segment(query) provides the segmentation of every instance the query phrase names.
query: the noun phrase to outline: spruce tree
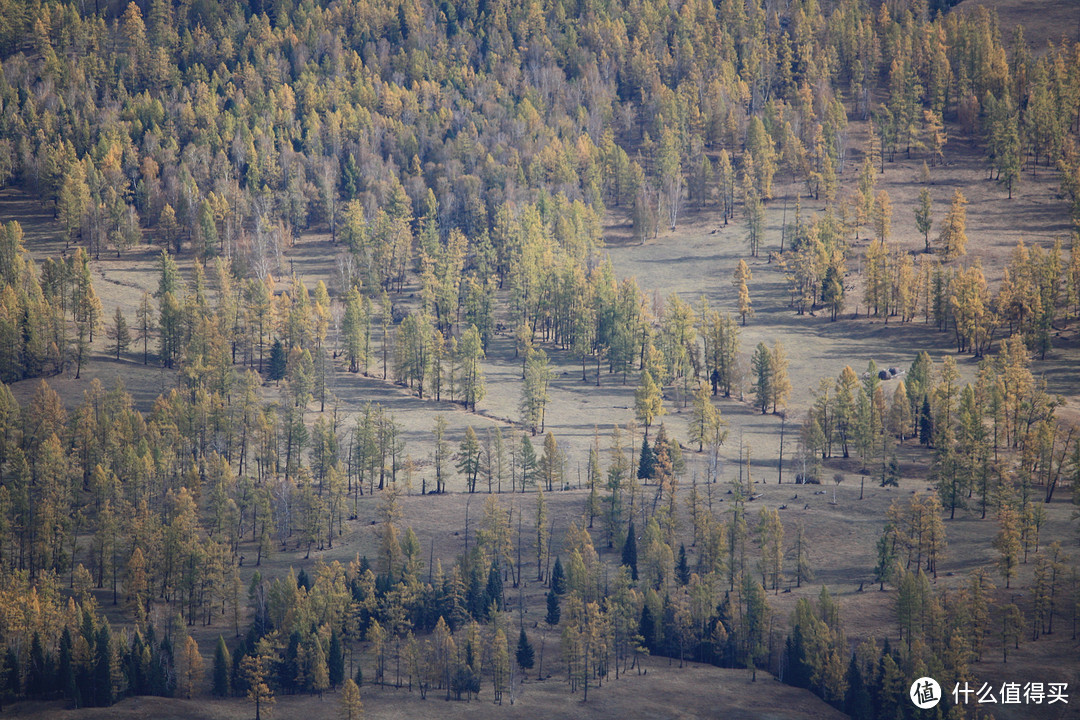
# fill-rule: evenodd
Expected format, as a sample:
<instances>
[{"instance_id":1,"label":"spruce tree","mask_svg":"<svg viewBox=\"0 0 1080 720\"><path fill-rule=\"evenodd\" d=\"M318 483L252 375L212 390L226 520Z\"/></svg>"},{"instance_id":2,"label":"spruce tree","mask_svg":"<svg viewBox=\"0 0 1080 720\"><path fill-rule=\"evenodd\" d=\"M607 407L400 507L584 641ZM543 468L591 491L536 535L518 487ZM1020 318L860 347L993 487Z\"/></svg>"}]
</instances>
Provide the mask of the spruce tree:
<instances>
[{"instance_id":1,"label":"spruce tree","mask_svg":"<svg viewBox=\"0 0 1080 720\"><path fill-rule=\"evenodd\" d=\"M516 655L518 666L524 670L533 669L535 657L534 649L529 640L523 626L520 631Z\"/></svg>"},{"instance_id":2,"label":"spruce tree","mask_svg":"<svg viewBox=\"0 0 1080 720\"><path fill-rule=\"evenodd\" d=\"M565 575L560 559L557 555L553 568L550 582L551 588L556 594L561 595L566 592L566 582Z\"/></svg>"},{"instance_id":3,"label":"spruce tree","mask_svg":"<svg viewBox=\"0 0 1080 720\"><path fill-rule=\"evenodd\" d=\"M558 625L561 617L561 611L559 597L552 588L547 594L546 599L546 611L545 622L552 627Z\"/></svg>"},{"instance_id":4,"label":"spruce tree","mask_svg":"<svg viewBox=\"0 0 1080 720\"><path fill-rule=\"evenodd\" d=\"M873 710L870 695L863 680L862 674L859 668L856 656L853 652L845 679L847 687L844 703L844 712L848 714L852 720L869 720L873 717Z\"/></svg>"},{"instance_id":5,"label":"spruce tree","mask_svg":"<svg viewBox=\"0 0 1080 720\"><path fill-rule=\"evenodd\" d=\"M268 368L268 379L272 381L277 381L282 379L286 376L287 360L287 354L281 341L277 338L272 345Z\"/></svg>"},{"instance_id":6,"label":"spruce tree","mask_svg":"<svg viewBox=\"0 0 1080 720\"><path fill-rule=\"evenodd\" d=\"M232 664L231 658L223 637L219 635L215 652L213 672L213 694L218 697L227 697L230 693L230 672Z\"/></svg>"},{"instance_id":7,"label":"spruce tree","mask_svg":"<svg viewBox=\"0 0 1080 720\"><path fill-rule=\"evenodd\" d=\"M489 572L484 595L485 595L486 607L485 612L493 603L497 609L502 609L504 604L502 576L497 563L492 563Z\"/></svg>"},{"instance_id":8,"label":"spruce tree","mask_svg":"<svg viewBox=\"0 0 1080 720\"><path fill-rule=\"evenodd\" d=\"M680 585L688 585L690 578L690 571L687 560L685 544L680 544L678 562L676 566L676 576Z\"/></svg>"},{"instance_id":9,"label":"spruce tree","mask_svg":"<svg viewBox=\"0 0 1080 720\"><path fill-rule=\"evenodd\" d=\"M630 521L627 538L622 551L622 565L629 567L631 572L631 576L634 581L638 580L637 556L636 535L634 524L632 520Z\"/></svg>"},{"instance_id":10,"label":"spruce tree","mask_svg":"<svg viewBox=\"0 0 1080 720\"><path fill-rule=\"evenodd\" d=\"M643 639L643 644L652 651L655 642L656 630L656 623L652 612L647 603L643 605L639 623L639 634Z\"/></svg>"},{"instance_id":11,"label":"spruce tree","mask_svg":"<svg viewBox=\"0 0 1080 720\"><path fill-rule=\"evenodd\" d=\"M646 438L642 443L637 473L637 477L643 480L647 480L655 477L655 467L656 457Z\"/></svg>"},{"instance_id":12,"label":"spruce tree","mask_svg":"<svg viewBox=\"0 0 1080 720\"><path fill-rule=\"evenodd\" d=\"M345 679L345 666L343 649L341 643L340 638L337 632L333 631L331 635L327 660L329 682L331 687L338 687Z\"/></svg>"},{"instance_id":13,"label":"spruce tree","mask_svg":"<svg viewBox=\"0 0 1080 720\"><path fill-rule=\"evenodd\" d=\"M928 446L932 445L933 435L933 417L928 397L924 396L922 407L919 414L919 439L921 444Z\"/></svg>"}]
</instances>

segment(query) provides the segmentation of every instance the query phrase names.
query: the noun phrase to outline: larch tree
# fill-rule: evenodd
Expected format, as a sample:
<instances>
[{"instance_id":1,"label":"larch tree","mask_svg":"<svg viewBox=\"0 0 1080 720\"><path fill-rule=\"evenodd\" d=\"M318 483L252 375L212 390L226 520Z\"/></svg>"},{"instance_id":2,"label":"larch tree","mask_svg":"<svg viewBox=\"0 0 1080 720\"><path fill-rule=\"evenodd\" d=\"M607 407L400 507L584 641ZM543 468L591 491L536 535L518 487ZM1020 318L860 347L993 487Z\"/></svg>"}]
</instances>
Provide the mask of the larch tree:
<instances>
[{"instance_id":1,"label":"larch tree","mask_svg":"<svg viewBox=\"0 0 1080 720\"><path fill-rule=\"evenodd\" d=\"M647 369L642 371L638 387L635 391L635 414L637 418L645 427L645 438L647 439L650 427L656 418L662 416L665 412L663 405L663 399L661 390L654 381L651 373Z\"/></svg>"},{"instance_id":2,"label":"larch tree","mask_svg":"<svg viewBox=\"0 0 1080 720\"><path fill-rule=\"evenodd\" d=\"M950 260L957 258L965 254L967 241L966 230L966 208L967 200L958 188L954 193L950 208L943 222L938 239L938 243L945 259Z\"/></svg>"},{"instance_id":3,"label":"larch tree","mask_svg":"<svg viewBox=\"0 0 1080 720\"><path fill-rule=\"evenodd\" d=\"M783 542L784 532L778 511L774 508L763 508L759 513L759 521L757 529L757 540L761 554L761 569L764 586L771 586L775 593L779 592L780 579L783 566Z\"/></svg>"},{"instance_id":4,"label":"larch tree","mask_svg":"<svg viewBox=\"0 0 1080 720\"><path fill-rule=\"evenodd\" d=\"M475 432L472 427L468 426L464 437L459 447L457 469L465 479L469 493L475 492L477 479L481 468L481 448Z\"/></svg>"},{"instance_id":5,"label":"larch tree","mask_svg":"<svg viewBox=\"0 0 1080 720\"><path fill-rule=\"evenodd\" d=\"M254 655L249 655L244 657L241 663L241 671L248 689L247 699L255 705L256 713L256 720L261 720L261 711L263 707L272 705L275 701L274 695L268 683L269 675L263 655L258 652Z\"/></svg>"},{"instance_id":6,"label":"larch tree","mask_svg":"<svg viewBox=\"0 0 1080 720\"><path fill-rule=\"evenodd\" d=\"M803 524L800 522L796 524L796 530L795 543L792 551L794 555L795 563L796 587L801 587L802 581L807 580L808 581L814 579L814 574L809 558L809 547L805 535Z\"/></svg>"},{"instance_id":7,"label":"larch tree","mask_svg":"<svg viewBox=\"0 0 1080 720\"><path fill-rule=\"evenodd\" d=\"M665 127L658 146L658 154L656 160L656 165L661 188L664 207L670 231L675 229L682 202L684 177L682 169L680 141L676 133L669 127Z\"/></svg>"},{"instance_id":8,"label":"larch tree","mask_svg":"<svg viewBox=\"0 0 1080 720\"><path fill-rule=\"evenodd\" d=\"M753 314L748 286L748 281L752 280L752 273L745 261L740 259L736 269L733 274L733 285L736 287L738 295L738 311L742 319L742 325L746 325L747 316Z\"/></svg>"},{"instance_id":9,"label":"larch tree","mask_svg":"<svg viewBox=\"0 0 1080 720\"><path fill-rule=\"evenodd\" d=\"M349 292L345 302L345 310L342 319L341 331L342 347L346 359L349 365L349 372L357 373L363 367L366 371L367 361L365 340L370 331L369 326L369 319L365 311L363 301L359 292L354 289Z\"/></svg>"},{"instance_id":10,"label":"larch tree","mask_svg":"<svg viewBox=\"0 0 1080 720\"><path fill-rule=\"evenodd\" d=\"M747 181L748 177L744 176L744 212L747 231L747 236L750 246L750 254L757 258L764 230L764 222L765 218L764 205L758 191L753 184Z\"/></svg>"},{"instance_id":11,"label":"larch tree","mask_svg":"<svg viewBox=\"0 0 1080 720\"><path fill-rule=\"evenodd\" d=\"M874 200L873 211L873 222L875 233L879 241L884 244L891 232L892 209L892 205L890 197L887 191L882 188L877 194Z\"/></svg>"},{"instance_id":12,"label":"larch tree","mask_svg":"<svg viewBox=\"0 0 1080 720\"><path fill-rule=\"evenodd\" d=\"M462 401L467 409L476 410L476 403L485 397L486 391L481 361L484 357L483 343L480 334L475 325L470 325L463 333L457 347L457 360L460 371Z\"/></svg>"},{"instance_id":13,"label":"larch tree","mask_svg":"<svg viewBox=\"0 0 1080 720\"><path fill-rule=\"evenodd\" d=\"M494 702L501 705L504 693L508 686L511 676L510 659L507 639L503 628L497 628L492 643L491 668L493 687Z\"/></svg>"},{"instance_id":14,"label":"larch tree","mask_svg":"<svg viewBox=\"0 0 1080 720\"><path fill-rule=\"evenodd\" d=\"M540 457L538 465L539 479L549 492L555 489L562 489L563 473L563 457L553 434L549 430L544 439L543 451Z\"/></svg>"},{"instance_id":15,"label":"larch tree","mask_svg":"<svg viewBox=\"0 0 1080 720\"><path fill-rule=\"evenodd\" d=\"M359 688L356 683L352 678L347 678L342 685L340 704L341 703L340 713L343 720L361 720L363 716L363 705Z\"/></svg>"},{"instance_id":16,"label":"larch tree","mask_svg":"<svg viewBox=\"0 0 1080 720\"><path fill-rule=\"evenodd\" d=\"M436 416L434 430L435 447L434 452L435 487L434 492L438 494L444 492L447 472L447 463L450 458L450 447L445 437L446 429L446 418L441 414Z\"/></svg>"},{"instance_id":17,"label":"larch tree","mask_svg":"<svg viewBox=\"0 0 1080 720\"><path fill-rule=\"evenodd\" d=\"M717 160L716 172L717 188L719 193L721 210L725 226L734 215L734 206L736 183L736 174L732 164L731 157L726 149L722 149Z\"/></svg>"},{"instance_id":18,"label":"larch tree","mask_svg":"<svg viewBox=\"0 0 1080 720\"><path fill-rule=\"evenodd\" d=\"M538 483L537 488L535 518L534 526L535 532L535 553L537 564L537 581L544 581L544 563L548 555L549 547L550 528L547 523L547 505L544 497L542 485Z\"/></svg>"},{"instance_id":19,"label":"larch tree","mask_svg":"<svg viewBox=\"0 0 1080 720\"><path fill-rule=\"evenodd\" d=\"M181 686L185 697L190 699L193 695L203 676L204 662L195 639L189 635L185 638L183 650L183 671L181 679Z\"/></svg>"},{"instance_id":20,"label":"larch tree","mask_svg":"<svg viewBox=\"0 0 1080 720\"><path fill-rule=\"evenodd\" d=\"M932 214L933 210L932 203L932 197L929 188L923 187L920 191L918 201L915 210L915 220L917 231L924 235L924 252L929 253L931 249L930 245L929 234L932 227L933 219Z\"/></svg>"},{"instance_id":21,"label":"larch tree","mask_svg":"<svg viewBox=\"0 0 1080 720\"><path fill-rule=\"evenodd\" d=\"M691 421L689 427L689 444L699 444L699 452L703 451L705 444L711 441L714 435L713 428L721 421L719 417L720 413L712 403L708 383L699 380L693 399Z\"/></svg>"},{"instance_id":22,"label":"larch tree","mask_svg":"<svg viewBox=\"0 0 1080 720\"><path fill-rule=\"evenodd\" d=\"M546 405L549 398L548 388L553 375L546 353L541 349L530 351L526 360L524 380L522 384L521 397L519 406L522 422L534 434L544 431Z\"/></svg>"},{"instance_id":23,"label":"larch tree","mask_svg":"<svg viewBox=\"0 0 1080 720\"><path fill-rule=\"evenodd\" d=\"M116 360L120 360L121 355L126 352L131 340L131 334L126 320L121 309L118 305L115 311L112 325L106 329L107 338L112 341L112 351L114 352Z\"/></svg>"},{"instance_id":24,"label":"larch tree","mask_svg":"<svg viewBox=\"0 0 1080 720\"><path fill-rule=\"evenodd\" d=\"M776 339L770 352L769 361L769 369L771 380L771 400L773 413L777 415L780 407L785 407L792 388L791 382L788 375L788 368L789 362L782 342Z\"/></svg>"},{"instance_id":25,"label":"larch tree","mask_svg":"<svg viewBox=\"0 0 1080 720\"><path fill-rule=\"evenodd\" d=\"M1006 581L1006 589L1010 588L1011 580L1019 563L1021 549L1020 522L1018 513L1011 504L1005 503L998 512L999 531L993 542L993 546L999 553L998 565L1002 575Z\"/></svg>"}]
</instances>

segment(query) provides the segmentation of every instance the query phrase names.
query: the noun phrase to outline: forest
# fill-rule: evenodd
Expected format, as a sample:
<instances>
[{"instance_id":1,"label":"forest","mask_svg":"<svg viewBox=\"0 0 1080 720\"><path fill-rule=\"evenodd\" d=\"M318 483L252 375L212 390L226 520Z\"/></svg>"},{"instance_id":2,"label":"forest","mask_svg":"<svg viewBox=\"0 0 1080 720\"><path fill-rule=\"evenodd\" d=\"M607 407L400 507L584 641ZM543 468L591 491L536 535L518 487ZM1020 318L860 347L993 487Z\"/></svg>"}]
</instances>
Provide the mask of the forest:
<instances>
[{"instance_id":1,"label":"forest","mask_svg":"<svg viewBox=\"0 0 1080 720\"><path fill-rule=\"evenodd\" d=\"M729 692L795 698L791 718L1066 717L1065 687L1080 687L1080 375L1080 43L1064 29L1004 25L991 2L932 0L224 0L0 1L0 705L24 717L115 705L132 718L203 708L214 717L335 712L348 719L442 712L418 701L481 701L493 712L559 716L563 695L610 710L696 673ZM1009 680L1027 683L1024 705L983 708L951 691ZM911 681L927 675L941 683L941 704L922 712L907 698ZM128 703L138 695L178 702L145 715Z\"/></svg>"}]
</instances>

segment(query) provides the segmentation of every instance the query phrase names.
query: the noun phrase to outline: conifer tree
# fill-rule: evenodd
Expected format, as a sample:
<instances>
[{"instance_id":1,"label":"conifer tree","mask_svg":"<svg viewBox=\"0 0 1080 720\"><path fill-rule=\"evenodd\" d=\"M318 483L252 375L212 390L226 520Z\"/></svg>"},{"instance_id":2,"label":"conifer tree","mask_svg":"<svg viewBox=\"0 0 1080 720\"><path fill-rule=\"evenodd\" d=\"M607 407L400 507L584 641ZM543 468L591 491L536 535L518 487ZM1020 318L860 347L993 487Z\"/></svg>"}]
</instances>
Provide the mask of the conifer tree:
<instances>
[{"instance_id":1,"label":"conifer tree","mask_svg":"<svg viewBox=\"0 0 1080 720\"><path fill-rule=\"evenodd\" d=\"M754 379L755 406L760 408L762 414L766 413L773 398L773 381L771 355L768 348L764 342L760 342L756 348L751 361Z\"/></svg>"},{"instance_id":2,"label":"conifer tree","mask_svg":"<svg viewBox=\"0 0 1080 720\"><path fill-rule=\"evenodd\" d=\"M532 645L530 642L523 626L520 631L516 654L516 659L517 663L522 670L528 670L533 668L535 663L535 653Z\"/></svg>"},{"instance_id":3,"label":"conifer tree","mask_svg":"<svg viewBox=\"0 0 1080 720\"><path fill-rule=\"evenodd\" d=\"M120 359L121 354L127 351L131 338L130 332L125 318L120 307L118 305L114 314L113 325L107 329L107 336L112 342L112 347L115 353L116 360Z\"/></svg>"},{"instance_id":4,"label":"conifer tree","mask_svg":"<svg viewBox=\"0 0 1080 720\"><path fill-rule=\"evenodd\" d=\"M549 589L546 598L546 608L545 621L549 627L554 627L559 624L561 617L561 612L559 596L555 593L554 589Z\"/></svg>"},{"instance_id":5,"label":"conifer tree","mask_svg":"<svg viewBox=\"0 0 1080 720\"><path fill-rule=\"evenodd\" d=\"M268 365L267 378L272 381L279 381L285 378L287 373L288 359L284 346L280 339L276 339L271 348L271 352Z\"/></svg>"},{"instance_id":6,"label":"conifer tree","mask_svg":"<svg viewBox=\"0 0 1080 720\"><path fill-rule=\"evenodd\" d=\"M929 253L931 249L930 246L929 233L932 227L933 220L932 213L932 197L929 188L925 187L920 189L918 203L915 209L915 216L916 228L924 237L924 241L925 247L924 252Z\"/></svg>"},{"instance_id":7,"label":"conifer tree","mask_svg":"<svg viewBox=\"0 0 1080 720\"><path fill-rule=\"evenodd\" d=\"M525 368L524 381L522 385L520 404L520 411L522 422L535 436L537 432L544 432L546 404L549 398L548 387L553 375L546 353L542 350L531 350L528 354Z\"/></svg>"},{"instance_id":8,"label":"conifer tree","mask_svg":"<svg viewBox=\"0 0 1080 720\"><path fill-rule=\"evenodd\" d=\"M775 340L769 356L770 392L773 414L778 413L779 408L787 405L787 399L791 392L792 386L788 374L788 359L783 345L780 340Z\"/></svg>"},{"instance_id":9,"label":"conifer tree","mask_svg":"<svg viewBox=\"0 0 1080 720\"><path fill-rule=\"evenodd\" d=\"M652 374L648 369L642 371L638 387L635 392L635 412L637 419L646 427L644 436L647 441L649 429L655 419L665 414L661 390L654 381Z\"/></svg>"},{"instance_id":10,"label":"conifer tree","mask_svg":"<svg viewBox=\"0 0 1080 720\"><path fill-rule=\"evenodd\" d=\"M468 426L464 437L459 447L457 469L465 479L466 485L470 493L474 493L481 466L481 448L477 437L472 427Z\"/></svg>"},{"instance_id":11,"label":"conifer tree","mask_svg":"<svg viewBox=\"0 0 1080 720\"><path fill-rule=\"evenodd\" d=\"M213 694L218 697L228 697L230 694L230 673L232 665L231 657L223 638L220 634L215 651L213 671Z\"/></svg>"},{"instance_id":12,"label":"conifer tree","mask_svg":"<svg viewBox=\"0 0 1080 720\"><path fill-rule=\"evenodd\" d=\"M462 400L467 409L476 410L476 403L484 398L486 391L483 373L481 367L480 362L484 357L483 343L480 334L475 325L470 325L463 333L457 347L458 355L457 361L461 370L462 392Z\"/></svg>"},{"instance_id":13,"label":"conifer tree","mask_svg":"<svg viewBox=\"0 0 1080 720\"><path fill-rule=\"evenodd\" d=\"M747 282L752 279L752 273L744 260L740 259L737 267L733 275L733 284L736 288L738 295L738 311L742 319L742 324L746 326L746 317L753 314Z\"/></svg>"},{"instance_id":14,"label":"conifer tree","mask_svg":"<svg viewBox=\"0 0 1080 720\"><path fill-rule=\"evenodd\" d=\"M1011 580L1019 563L1021 540L1018 514L1011 504L1005 503L998 512L999 531L993 542L993 546L999 553L998 564L1002 575L1006 581L1006 589L1010 588Z\"/></svg>"},{"instance_id":15,"label":"conifer tree","mask_svg":"<svg viewBox=\"0 0 1080 720\"><path fill-rule=\"evenodd\" d=\"M327 659L328 679L330 687L335 688L342 684L345 679L345 659L340 637L337 631L333 630L331 634Z\"/></svg>"},{"instance_id":16,"label":"conifer tree","mask_svg":"<svg viewBox=\"0 0 1080 720\"><path fill-rule=\"evenodd\" d=\"M967 201L958 188L954 193L951 206L944 219L938 239L938 243L946 260L952 260L965 254L967 241L966 230L966 211L965 206Z\"/></svg>"},{"instance_id":17,"label":"conifer tree","mask_svg":"<svg viewBox=\"0 0 1080 720\"><path fill-rule=\"evenodd\" d=\"M637 581L638 577L637 548L636 534L633 520L631 520L628 529L627 537L622 549L621 560L621 564L629 568L632 580Z\"/></svg>"},{"instance_id":18,"label":"conifer tree","mask_svg":"<svg viewBox=\"0 0 1080 720\"><path fill-rule=\"evenodd\" d=\"M345 720L362 720L363 716L363 708L360 691L358 685L352 678L348 678L344 682L341 693L341 717Z\"/></svg>"}]
</instances>

